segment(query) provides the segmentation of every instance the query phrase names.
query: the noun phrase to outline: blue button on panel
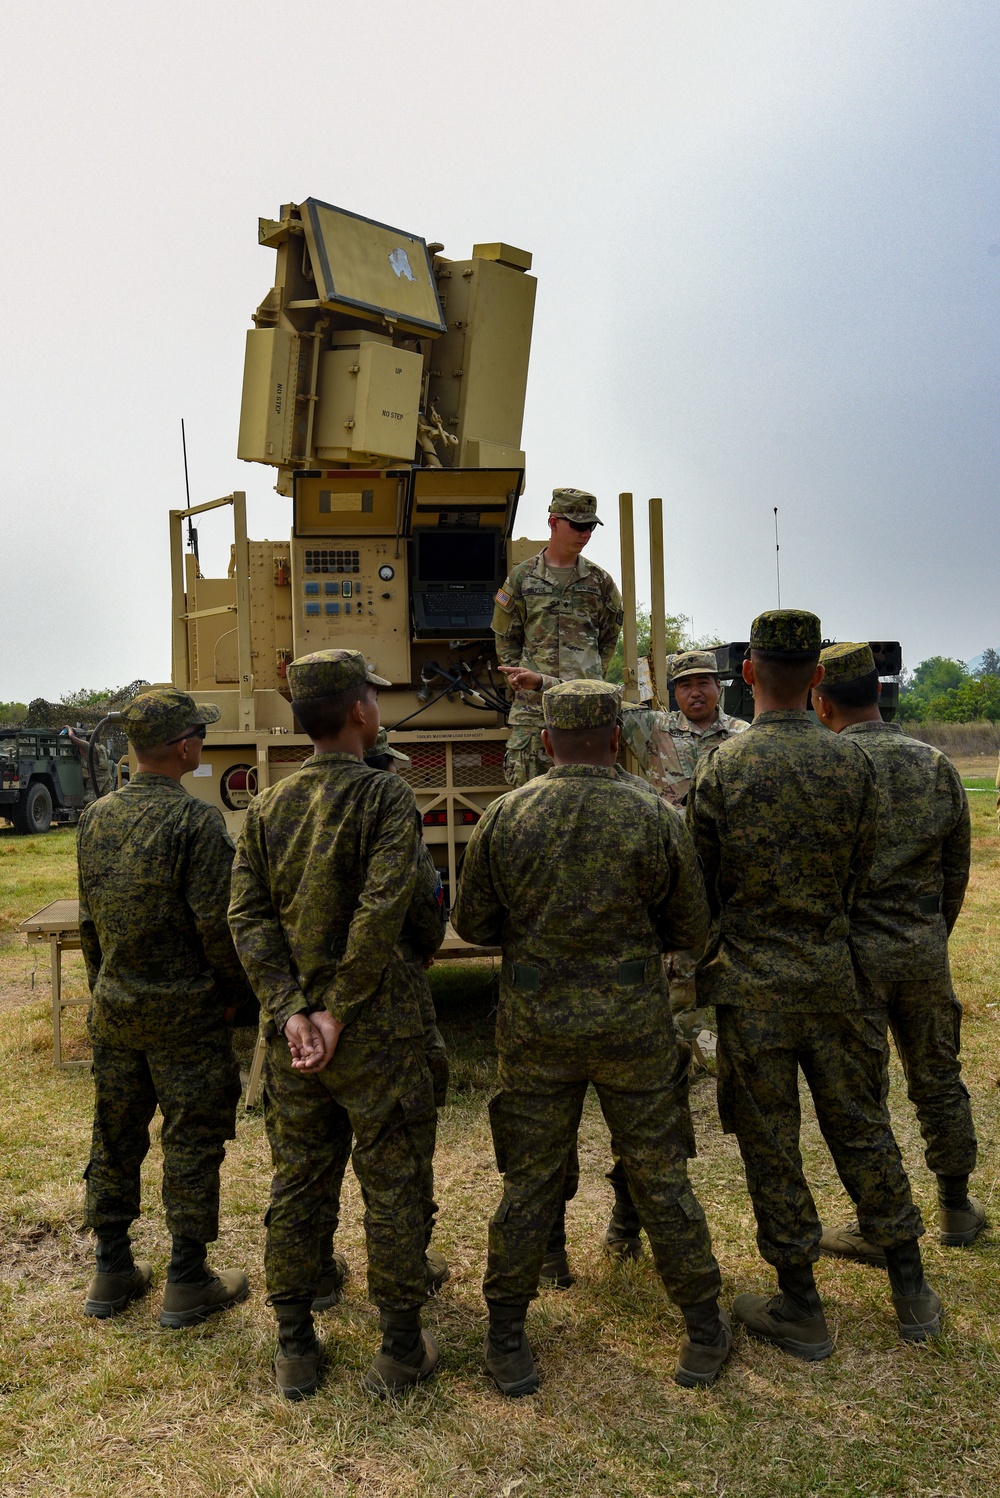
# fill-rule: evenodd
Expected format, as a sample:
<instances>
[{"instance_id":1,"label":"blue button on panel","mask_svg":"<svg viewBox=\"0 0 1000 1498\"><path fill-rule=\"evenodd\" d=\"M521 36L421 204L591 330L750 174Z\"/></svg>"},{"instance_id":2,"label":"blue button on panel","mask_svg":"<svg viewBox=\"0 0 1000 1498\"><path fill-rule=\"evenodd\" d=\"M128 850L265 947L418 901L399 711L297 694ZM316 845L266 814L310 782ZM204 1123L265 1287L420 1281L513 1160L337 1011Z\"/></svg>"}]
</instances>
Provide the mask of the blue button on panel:
<instances>
[{"instance_id":1,"label":"blue button on panel","mask_svg":"<svg viewBox=\"0 0 1000 1498\"><path fill-rule=\"evenodd\" d=\"M325 612L327 616L338 615L340 611L340 607L339 603L331 602L326 602L325 607Z\"/></svg>"},{"instance_id":2,"label":"blue button on panel","mask_svg":"<svg viewBox=\"0 0 1000 1498\"><path fill-rule=\"evenodd\" d=\"M320 590L320 584L317 582L306 582L304 586L304 591L307 596L314 596L319 594Z\"/></svg>"},{"instance_id":3,"label":"blue button on panel","mask_svg":"<svg viewBox=\"0 0 1000 1498\"><path fill-rule=\"evenodd\" d=\"M318 616L320 613L320 606L318 602L305 604L305 614L308 616Z\"/></svg>"},{"instance_id":4,"label":"blue button on panel","mask_svg":"<svg viewBox=\"0 0 1000 1498\"><path fill-rule=\"evenodd\" d=\"M326 582L324 586L325 592L328 596L338 596L340 592L340 584L337 582Z\"/></svg>"},{"instance_id":5,"label":"blue button on panel","mask_svg":"<svg viewBox=\"0 0 1000 1498\"><path fill-rule=\"evenodd\" d=\"M344 610L346 614L351 614L351 605L349 602L344 604Z\"/></svg>"},{"instance_id":6,"label":"blue button on panel","mask_svg":"<svg viewBox=\"0 0 1000 1498\"><path fill-rule=\"evenodd\" d=\"M351 581L344 581L342 586L343 590L343 597L348 598L352 597L353 585Z\"/></svg>"}]
</instances>

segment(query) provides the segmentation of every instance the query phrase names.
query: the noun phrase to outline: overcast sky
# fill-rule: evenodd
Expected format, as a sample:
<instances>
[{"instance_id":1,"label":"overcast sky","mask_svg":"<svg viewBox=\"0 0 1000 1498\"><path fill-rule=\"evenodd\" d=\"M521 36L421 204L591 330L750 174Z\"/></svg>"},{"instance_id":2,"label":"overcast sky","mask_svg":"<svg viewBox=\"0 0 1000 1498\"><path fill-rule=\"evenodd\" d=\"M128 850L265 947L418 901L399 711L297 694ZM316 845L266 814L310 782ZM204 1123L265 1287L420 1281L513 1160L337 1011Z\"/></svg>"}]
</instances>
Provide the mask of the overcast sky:
<instances>
[{"instance_id":1,"label":"overcast sky","mask_svg":"<svg viewBox=\"0 0 1000 1498\"><path fill-rule=\"evenodd\" d=\"M553 485L591 488L611 522L619 490L635 492L641 533L649 495L666 502L668 610L692 616L695 632L744 639L752 615L776 604L773 505L780 507L782 604L815 609L831 638L900 638L908 666L937 652L966 659L997 645L998 401L997 303L1000 292L1000 9L994 0L604 0L467 0L459 7L333 0L115 3L5 0L0 10L0 100L4 170L2 405L3 578L0 701L169 676L167 509L184 504L179 422L186 417L193 501L246 489L253 537L287 537L291 506L273 492L273 471L235 459L245 328L272 281L274 253L256 245L257 218L311 195L443 243L457 257L499 238L532 251L539 283L524 435L529 480L516 533L541 536ZM224 568L229 540L227 513L201 528L205 570ZM617 527L609 523L590 550L618 575ZM638 592L649 597L644 547Z\"/></svg>"}]
</instances>

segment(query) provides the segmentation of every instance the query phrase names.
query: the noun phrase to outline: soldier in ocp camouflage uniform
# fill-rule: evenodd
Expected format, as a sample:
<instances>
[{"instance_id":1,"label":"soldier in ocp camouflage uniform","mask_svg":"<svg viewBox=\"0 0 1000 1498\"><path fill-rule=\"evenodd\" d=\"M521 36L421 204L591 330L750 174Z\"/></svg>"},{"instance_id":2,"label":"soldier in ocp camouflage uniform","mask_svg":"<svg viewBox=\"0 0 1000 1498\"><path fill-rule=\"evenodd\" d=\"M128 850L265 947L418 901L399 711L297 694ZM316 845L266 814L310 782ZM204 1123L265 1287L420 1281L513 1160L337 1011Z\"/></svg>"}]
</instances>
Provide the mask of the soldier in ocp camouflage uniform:
<instances>
[{"instance_id":1,"label":"soldier in ocp camouflage uniform","mask_svg":"<svg viewBox=\"0 0 1000 1498\"><path fill-rule=\"evenodd\" d=\"M453 922L460 935L472 943L501 944L503 955L497 1032L499 1093L489 1107L498 1166L504 1177L504 1194L489 1228L489 1259L484 1289L491 1319L484 1360L500 1391L514 1397L535 1391L539 1380L524 1332L524 1316L537 1288L550 1225L560 1204L588 1081L595 1086L636 1198L663 1282L683 1313L687 1329L674 1377L685 1386L713 1382L730 1351L731 1331L717 1304L720 1280L705 1219L688 1181L686 1160L694 1151L684 1068L670 1022L661 951L701 941L707 929L707 909L693 848L681 821L655 794L617 776L619 690L599 681L560 683L544 693L545 746L555 768L493 803L478 823L466 852Z\"/></svg>"},{"instance_id":2,"label":"soldier in ocp camouflage uniform","mask_svg":"<svg viewBox=\"0 0 1000 1498\"><path fill-rule=\"evenodd\" d=\"M265 1013L267 1126L275 1168L268 1214L265 1265L268 1293L278 1324L277 1385L284 1397L296 1399L316 1391L322 1354L310 1312L321 1278L319 1243L346 1128L354 1134L353 1166L364 1196L369 1295L380 1310L382 1342L364 1382L376 1394L399 1391L429 1376L437 1365L437 1345L421 1324L420 1310L428 1294L426 1209L436 1128L433 1083L424 1048L420 995L398 941L417 885L421 829L412 790L401 779L366 767L362 756L373 748L380 724L375 686L387 684L371 672L359 651L328 650L301 657L287 668L294 714L316 750L301 768L252 800L238 843L230 917L237 948Z\"/></svg>"},{"instance_id":3,"label":"soldier in ocp camouflage uniform","mask_svg":"<svg viewBox=\"0 0 1000 1498\"><path fill-rule=\"evenodd\" d=\"M549 509L550 542L540 554L517 565L496 595L492 624L500 666L516 695L509 717L510 734L505 757L505 776L515 787L546 771L551 763L541 742L543 691L562 680L602 678L615 651L623 619L622 598L610 574L584 559L582 552L599 521L595 496L585 491L564 488L554 490Z\"/></svg>"},{"instance_id":4,"label":"soldier in ocp camouflage uniform","mask_svg":"<svg viewBox=\"0 0 1000 1498\"><path fill-rule=\"evenodd\" d=\"M833 1349L811 1267L819 1254L821 1228L800 1161L799 1068L809 1085L820 1126L867 1240L884 1249L899 1329L908 1340L925 1340L940 1328L941 1303L923 1277L918 1237L923 1231L883 1102L882 1073L886 1051L884 1020L858 992L849 940L851 910L872 866L876 836L877 791L871 763L854 738L826 733L805 711L809 689L822 679L820 619L802 610L776 610L755 619L742 675L755 691L753 726L699 763L686 809L715 921L711 945L698 970L699 999L717 1005L719 1109L724 1130L736 1133L757 1222L759 1251L777 1270L779 1293L772 1298L740 1294L732 1309L751 1333L807 1361L827 1357Z\"/></svg>"},{"instance_id":5,"label":"soldier in ocp camouflage uniform","mask_svg":"<svg viewBox=\"0 0 1000 1498\"><path fill-rule=\"evenodd\" d=\"M83 811L78 834L81 939L93 998L87 1022L94 1049L95 1108L91 1157L87 1169L85 1225L97 1233L97 1273L88 1291L84 1313L99 1317L114 1316L150 1284L150 1265L132 1260L128 1231L140 1211L140 1168L149 1148L149 1124L158 1103L162 1113L163 1201L173 1249L160 1319L164 1326L186 1326L247 1297L249 1281L240 1270L215 1274L206 1266L206 1245L218 1237L219 1173L227 1139L233 1138L240 1082L227 1021L251 998L226 922L233 848L218 809L189 795L179 780L199 765L206 725L219 719L219 709L169 687L140 694L121 713L125 728L138 758L138 771L120 792L104 796Z\"/></svg>"},{"instance_id":6,"label":"soldier in ocp camouflage uniform","mask_svg":"<svg viewBox=\"0 0 1000 1498\"><path fill-rule=\"evenodd\" d=\"M850 912L853 950L894 1038L925 1142L927 1166L937 1174L941 1242L951 1246L971 1244L987 1223L981 1203L968 1196L968 1179L976 1164L977 1140L959 1058L961 1008L951 984L947 942L962 905L970 867L971 835L967 797L959 775L945 754L906 735L898 724L883 722L879 709L879 680L871 647L861 642L829 646L820 657L826 674L812 694L819 721L863 748L875 767L879 793L879 835L874 865ZM884 1266L884 1252L866 1241L855 1222L823 1233L822 1251Z\"/></svg>"}]
</instances>

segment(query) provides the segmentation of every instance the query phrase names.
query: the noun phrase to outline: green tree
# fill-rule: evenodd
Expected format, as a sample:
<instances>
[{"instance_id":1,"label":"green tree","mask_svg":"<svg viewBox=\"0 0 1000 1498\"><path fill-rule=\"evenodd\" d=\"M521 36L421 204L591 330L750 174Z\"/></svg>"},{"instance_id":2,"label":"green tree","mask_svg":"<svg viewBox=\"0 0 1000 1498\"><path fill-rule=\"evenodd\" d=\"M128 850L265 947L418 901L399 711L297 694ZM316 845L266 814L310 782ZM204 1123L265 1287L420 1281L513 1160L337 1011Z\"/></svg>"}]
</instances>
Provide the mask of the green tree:
<instances>
[{"instance_id":1,"label":"green tree","mask_svg":"<svg viewBox=\"0 0 1000 1498\"><path fill-rule=\"evenodd\" d=\"M948 657L932 656L921 662L912 674L904 674L900 692L898 718L902 721L912 721L925 719L931 716L931 705L949 693L957 690L972 679L964 663Z\"/></svg>"},{"instance_id":2,"label":"green tree","mask_svg":"<svg viewBox=\"0 0 1000 1498\"><path fill-rule=\"evenodd\" d=\"M693 639L688 631L689 616L667 614L665 618L666 650L668 654L696 648L709 648L721 642L718 636L712 635ZM640 606L637 610L637 641L639 658L646 656L650 650L652 623L651 610ZM624 655L624 640L620 638L607 671L607 680L620 683L623 679Z\"/></svg>"},{"instance_id":3,"label":"green tree","mask_svg":"<svg viewBox=\"0 0 1000 1498\"><path fill-rule=\"evenodd\" d=\"M0 702L0 726L16 727L22 724L27 713L27 704L13 701Z\"/></svg>"},{"instance_id":4,"label":"green tree","mask_svg":"<svg viewBox=\"0 0 1000 1498\"><path fill-rule=\"evenodd\" d=\"M990 647L983 651L980 665L975 674L978 678L983 679L991 677L1000 677L1000 653L994 648Z\"/></svg>"}]
</instances>

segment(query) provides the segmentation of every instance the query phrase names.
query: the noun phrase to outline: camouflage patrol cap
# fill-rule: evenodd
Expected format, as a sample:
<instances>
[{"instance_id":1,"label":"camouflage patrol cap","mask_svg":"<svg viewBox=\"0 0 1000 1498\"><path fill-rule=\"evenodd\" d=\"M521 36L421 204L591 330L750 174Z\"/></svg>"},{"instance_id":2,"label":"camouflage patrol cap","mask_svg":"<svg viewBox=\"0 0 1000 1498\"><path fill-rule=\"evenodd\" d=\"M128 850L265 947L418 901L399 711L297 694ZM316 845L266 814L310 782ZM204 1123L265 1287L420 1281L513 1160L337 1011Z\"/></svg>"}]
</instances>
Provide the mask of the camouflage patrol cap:
<instances>
[{"instance_id":1,"label":"camouflage patrol cap","mask_svg":"<svg viewBox=\"0 0 1000 1498\"><path fill-rule=\"evenodd\" d=\"M375 674L361 651L344 649L329 649L315 652L298 658L288 665L287 676L293 701L334 696L366 681L377 686L390 686L389 681Z\"/></svg>"},{"instance_id":2,"label":"camouflage patrol cap","mask_svg":"<svg viewBox=\"0 0 1000 1498\"><path fill-rule=\"evenodd\" d=\"M597 515L597 499L593 494L573 488L555 488L553 493L548 512L550 516L558 516L576 523L590 523L604 525Z\"/></svg>"},{"instance_id":3,"label":"camouflage patrol cap","mask_svg":"<svg viewBox=\"0 0 1000 1498\"><path fill-rule=\"evenodd\" d=\"M866 643L842 642L825 648L820 655L820 662L825 668L824 682L833 685L848 683L873 674L876 669L874 658L870 645Z\"/></svg>"},{"instance_id":4,"label":"camouflage patrol cap","mask_svg":"<svg viewBox=\"0 0 1000 1498\"><path fill-rule=\"evenodd\" d=\"M802 659L820 652L822 641L821 620L814 614L805 610L777 609L764 612L753 620L749 645L750 651L760 651L791 660Z\"/></svg>"},{"instance_id":5,"label":"camouflage patrol cap","mask_svg":"<svg viewBox=\"0 0 1000 1498\"><path fill-rule=\"evenodd\" d=\"M674 654L670 659L668 666L668 681L673 682L687 676L708 674L716 677L720 675L718 664L714 651L691 651Z\"/></svg>"},{"instance_id":6,"label":"camouflage patrol cap","mask_svg":"<svg viewBox=\"0 0 1000 1498\"><path fill-rule=\"evenodd\" d=\"M122 709L120 717L129 740L137 750L148 749L165 744L180 737L187 729L216 722L222 716L219 707L213 704L196 702L192 696L173 687L160 687L141 693Z\"/></svg>"},{"instance_id":7,"label":"camouflage patrol cap","mask_svg":"<svg viewBox=\"0 0 1000 1498\"><path fill-rule=\"evenodd\" d=\"M382 756L388 757L408 765L412 763L409 756L390 745L388 741L387 731L384 727L380 727L374 744L370 750L366 751L365 759Z\"/></svg>"},{"instance_id":8,"label":"camouflage patrol cap","mask_svg":"<svg viewBox=\"0 0 1000 1498\"><path fill-rule=\"evenodd\" d=\"M545 725L550 728L570 730L596 728L615 725L621 708L622 688L618 685L600 680L583 679L561 682L545 691L542 700Z\"/></svg>"}]
</instances>

